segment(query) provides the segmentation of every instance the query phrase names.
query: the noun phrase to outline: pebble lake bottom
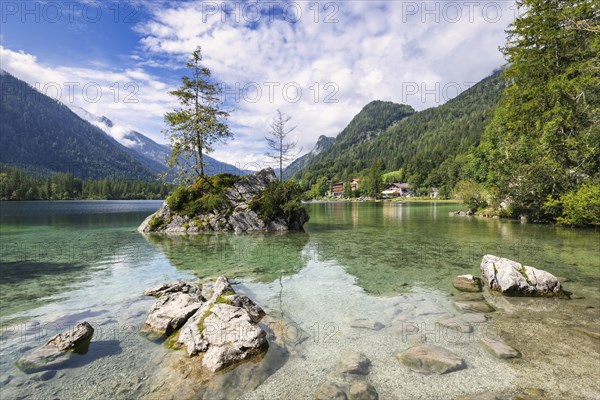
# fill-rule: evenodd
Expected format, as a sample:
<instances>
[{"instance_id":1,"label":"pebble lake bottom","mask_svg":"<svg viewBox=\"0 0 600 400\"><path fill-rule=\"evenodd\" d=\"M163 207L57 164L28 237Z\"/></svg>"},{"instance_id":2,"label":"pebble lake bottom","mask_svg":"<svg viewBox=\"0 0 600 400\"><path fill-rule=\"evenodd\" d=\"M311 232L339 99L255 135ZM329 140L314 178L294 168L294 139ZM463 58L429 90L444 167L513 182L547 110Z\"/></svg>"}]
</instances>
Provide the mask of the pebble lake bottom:
<instances>
[{"instance_id":1,"label":"pebble lake bottom","mask_svg":"<svg viewBox=\"0 0 600 400\"><path fill-rule=\"evenodd\" d=\"M505 400L524 393L546 399L600 399L600 340L584 333L600 331L600 236L598 232L516 222L449 216L461 205L442 203L329 203L308 205L311 219L305 226L305 233L177 236L144 236L135 231L140 222L162 203L148 201L4 202L1 208L1 281L0 394L2 399L137 399L179 398L310 399L333 376L349 352L362 352L372 362L366 378L382 399L448 399L485 392L493 393ZM263 357L218 374L206 383L179 353L142 337L138 332L154 299L141 295L145 289L167 281L215 277L221 275L229 276L237 292L251 297L278 323L277 340ZM485 296L496 311L487 314L487 321L473 324L473 331L464 333L435 323L460 314L452 304L459 293L451 286L453 276L464 274L480 275L479 264L484 253L502 256L554 273L572 295L571 300ZM86 319L97 329L87 354L75 357L62 369L27 375L15 368L15 360L42 345L53 335ZM412 371L397 361L396 353L421 343L433 344L449 350L465 360L466 368L441 375L424 375ZM480 339L497 335L521 352L522 357L504 360L493 357L479 344Z\"/></svg>"}]
</instances>

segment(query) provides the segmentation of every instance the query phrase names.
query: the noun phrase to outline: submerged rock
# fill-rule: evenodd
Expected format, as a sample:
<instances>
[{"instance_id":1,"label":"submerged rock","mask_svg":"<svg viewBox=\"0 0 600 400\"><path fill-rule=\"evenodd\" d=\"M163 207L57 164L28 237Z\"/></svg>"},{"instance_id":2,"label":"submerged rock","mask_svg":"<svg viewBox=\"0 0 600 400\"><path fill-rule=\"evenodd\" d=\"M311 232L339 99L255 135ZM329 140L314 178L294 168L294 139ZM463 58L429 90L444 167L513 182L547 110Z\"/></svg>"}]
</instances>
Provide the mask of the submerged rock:
<instances>
[{"instance_id":1,"label":"submerged rock","mask_svg":"<svg viewBox=\"0 0 600 400\"><path fill-rule=\"evenodd\" d=\"M461 301L469 301L480 300L484 300L484 295L480 292L461 292L454 296L454 300Z\"/></svg>"},{"instance_id":2,"label":"submerged rock","mask_svg":"<svg viewBox=\"0 0 600 400\"><path fill-rule=\"evenodd\" d=\"M484 255L480 266L482 274L484 280L491 289L499 291L506 295L529 296L560 296L564 295L561 284L555 276L546 271L523 265L517 262L504 258L497 257L492 255Z\"/></svg>"},{"instance_id":3,"label":"submerged rock","mask_svg":"<svg viewBox=\"0 0 600 400\"><path fill-rule=\"evenodd\" d=\"M488 338L484 338L479 341L482 346L487 352L496 357L502 359L513 358L517 358L521 357L521 353L517 350L505 343L500 340Z\"/></svg>"},{"instance_id":4,"label":"submerged rock","mask_svg":"<svg viewBox=\"0 0 600 400\"><path fill-rule=\"evenodd\" d=\"M484 301L455 301L453 304L457 310L464 312L477 313L482 313L493 312L494 308Z\"/></svg>"},{"instance_id":5,"label":"submerged rock","mask_svg":"<svg viewBox=\"0 0 600 400\"><path fill-rule=\"evenodd\" d=\"M481 279L472 275L458 275L453 280L453 285L457 290L465 292L481 292Z\"/></svg>"},{"instance_id":6,"label":"submerged rock","mask_svg":"<svg viewBox=\"0 0 600 400\"><path fill-rule=\"evenodd\" d=\"M356 328L360 328L374 330L378 331L382 329L386 326L380 322L368 319L356 319L352 321L351 320L350 326Z\"/></svg>"},{"instance_id":7,"label":"submerged rock","mask_svg":"<svg viewBox=\"0 0 600 400\"><path fill-rule=\"evenodd\" d=\"M347 351L342 353L339 359L335 370L328 377L327 381L320 386L315 395L314 399L338 399L361 400L378 400L378 394L376 390L370 382L367 377L371 363L369 359L364 354L351 351Z\"/></svg>"},{"instance_id":8,"label":"submerged rock","mask_svg":"<svg viewBox=\"0 0 600 400\"><path fill-rule=\"evenodd\" d=\"M314 397L314 400L346 400L347 398L345 391L335 382L327 381L320 386L317 391Z\"/></svg>"},{"instance_id":9,"label":"submerged rock","mask_svg":"<svg viewBox=\"0 0 600 400\"><path fill-rule=\"evenodd\" d=\"M70 359L73 354L84 354L88 352L89 345L94 333L93 327L89 323L85 322L80 323L70 330L52 337L45 345L22 357L18 360L16 364L18 368L27 373L31 373L51 369L55 369Z\"/></svg>"},{"instance_id":10,"label":"submerged rock","mask_svg":"<svg viewBox=\"0 0 600 400\"><path fill-rule=\"evenodd\" d=\"M39 381L43 382L52 379L57 375L57 371L55 370L47 370L32 376L31 379L35 381Z\"/></svg>"},{"instance_id":11,"label":"submerged rock","mask_svg":"<svg viewBox=\"0 0 600 400\"><path fill-rule=\"evenodd\" d=\"M527 388L523 390L516 396L515 396L514 400L544 400L548 398L548 396L545 390L538 388Z\"/></svg>"},{"instance_id":12,"label":"submerged rock","mask_svg":"<svg viewBox=\"0 0 600 400\"><path fill-rule=\"evenodd\" d=\"M426 373L444 374L462 369L466 367L464 360L448 350L438 346L432 345L420 345L396 354L396 358L403 364L415 372Z\"/></svg>"},{"instance_id":13,"label":"submerged rock","mask_svg":"<svg viewBox=\"0 0 600 400\"><path fill-rule=\"evenodd\" d=\"M367 375L369 372L369 367L371 363L369 359L362 353L347 351L342 353L338 362L337 370L342 373L361 375Z\"/></svg>"},{"instance_id":14,"label":"submerged rock","mask_svg":"<svg viewBox=\"0 0 600 400\"><path fill-rule=\"evenodd\" d=\"M378 400L378 394L376 390L372 384L365 380L356 380L350 384L348 391L348 400Z\"/></svg>"}]
</instances>

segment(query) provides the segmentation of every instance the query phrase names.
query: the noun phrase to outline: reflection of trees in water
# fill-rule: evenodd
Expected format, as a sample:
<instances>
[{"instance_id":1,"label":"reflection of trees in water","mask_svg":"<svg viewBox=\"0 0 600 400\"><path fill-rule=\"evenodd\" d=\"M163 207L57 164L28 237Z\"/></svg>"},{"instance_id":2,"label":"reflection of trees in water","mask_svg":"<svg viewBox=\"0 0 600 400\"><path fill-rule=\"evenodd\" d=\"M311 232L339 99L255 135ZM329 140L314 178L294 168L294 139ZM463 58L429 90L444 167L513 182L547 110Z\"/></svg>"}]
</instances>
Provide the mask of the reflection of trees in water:
<instances>
[{"instance_id":1,"label":"reflection of trees in water","mask_svg":"<svg viewBox=\"0 0 600 400\"><path fill-rule=\"evenodd\" d=\"M294 274L305 266L306 260L302 250L308 241L307 233L287 232L285 233L260 233L239 235L231 233L224 233L189 235L171 235L157 234L147 235L148 240L163 252L172 264L178 269L191 270L200 278L226 275L231 278L253 278L265 282L271 282L282 276Z\"/></svg>"},{"instance_id":2,"label":"reflection of trees in water","mask_svg":"<svg viewBox=\"0 0 600 400\"><path fill-rule=\"evenodd\" d=\"M480 275L479 267L483 254L494 254L544 269L571 279L580 272L597 280L598 258L600 251L597 246L598 234L593 232L563 230L555 227L531 224L523 225L516 221L502 221L478 218L448 217L448 211L458 207L452 204L447 205L382 203L338 203L310 205L311 222L308 228L314 248L321 261L335 261L356 277L358 285L373 294L388 294L404 292L416 284L443 290L452 290L450 277L468 273Z\"/></svg>"}]
</instances>

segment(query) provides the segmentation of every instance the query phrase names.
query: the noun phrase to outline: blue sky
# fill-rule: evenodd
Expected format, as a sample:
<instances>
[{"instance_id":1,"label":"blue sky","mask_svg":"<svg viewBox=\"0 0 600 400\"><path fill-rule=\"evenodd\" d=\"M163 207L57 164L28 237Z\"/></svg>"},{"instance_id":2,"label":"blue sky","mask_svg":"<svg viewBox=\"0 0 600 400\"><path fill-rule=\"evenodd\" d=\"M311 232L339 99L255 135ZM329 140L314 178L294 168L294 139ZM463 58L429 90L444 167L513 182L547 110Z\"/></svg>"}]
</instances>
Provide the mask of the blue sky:
<instances>
[{"instance_id":1,"label":"blue sky","mask_svg":"<svg viewBox=\"0 0 600 400\"><path fill-rule=\"evenodd\" d=\"M366 103L378 99L410 104L418 110L439 105L488 75L504 62L498 49L504 42L504 30L516 15L512 1L458 2L367 1L325 2L306 1L238 2L175 2L138 0L132 2L48 1L1 2L1 30L0 67L73 107L81 107L95 114L107 116L118 124L112 133L118 140L127 129L135 129L164 144L163 114L177 106L167 92L175 88L184 72L180 67L197 45L202 45L205 63L225 86L227 105L232 111L231 124L237 139L225 146L217 146L213 157L240 164L263 161L266 149L263 138L277 108L291 115L297 137L305 152L311 149L320 134L335 136Z\"/></svg>"}]
</instances>

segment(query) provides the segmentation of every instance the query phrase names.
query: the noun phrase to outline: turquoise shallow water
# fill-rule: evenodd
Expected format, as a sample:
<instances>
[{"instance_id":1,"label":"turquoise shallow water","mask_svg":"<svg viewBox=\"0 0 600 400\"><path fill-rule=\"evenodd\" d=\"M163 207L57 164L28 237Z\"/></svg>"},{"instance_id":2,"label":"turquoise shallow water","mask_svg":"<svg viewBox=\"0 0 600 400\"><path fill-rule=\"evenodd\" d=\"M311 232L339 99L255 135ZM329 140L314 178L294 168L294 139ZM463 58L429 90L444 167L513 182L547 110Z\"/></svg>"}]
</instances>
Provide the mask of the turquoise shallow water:
<instances>
[{"instance_id":1,"label":"turquoise shallow water","mask_svg":"<svg viewBox=\"0 0 600 400\"><path fill-rule=\"evenodd\" d=\"M568 329L582 325L597 329L600 303L600 234L593 230L580 230L516 222L449 216L460 205L443 203L332 203L309 205L311 218L304 233L182 236L141 235L135 230L142 220L161 205L158 201L85 201L77 202L29 202L0 204L0 318L2 322L0 380L2 398L62 398L83 397L150 398L165 375L156 371L169 354L162 346L147 341L136 334L153 300L141 296L143 289L168 280L214 277L223 273L239 283L237 289L253 297L269 312L299 326L314 338L319 332L340 339L334 344L310 340L262 385L235 393L250 398L305 398L323 376L315 375L315 384L299 386L290 377L327 369L330 361L343 346L367 346L376 360L372 379L379 385L382 398L443 398L448 380L416 387L416 391L403 397L390 380L412 379L390 367L391 342L399 346L398 329L411 318L427 324L444 313L453 313L450 303L453 292L450 282L454 275L468 273L479 274L479 263L483 254L501 255L546 270L564 279L566 288L576 294L577 300L531 306L504 306L508 311L495 313L494 322L502 331L520 324L524 332L546 332L543 340L562 340L569 350L561 349L558 367L547 360L533 343L521 344L534 357L529 364L498 364L499 377L494 384L499 388L520 386L526 374L554 374L545 384L577 398L599 398L598 373L591 368L600 362L600 347L591 339L570 334ZM16 358L43 343L49 336L85 318L96 327L97 348L47 382L35 381L14 368ZM385 323L385 330L362 337L346 325L350 320L367 314ZM492 361L481 358L473 344L460 348L473 359L471 371L490 385L494 380L478 370ZM560 368L576 363L582 368L573 372L582 377L578 388ZM454 394L477 391L477 387L454 384ZM466 372L451 379L472 377ZM575 345L587 351L573 351Z\"/></svg>"}]
</instances>

